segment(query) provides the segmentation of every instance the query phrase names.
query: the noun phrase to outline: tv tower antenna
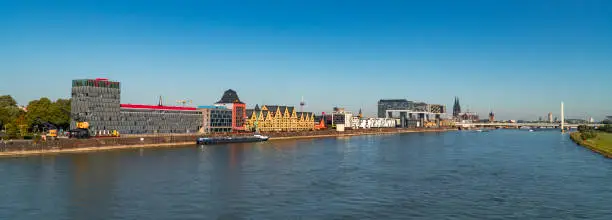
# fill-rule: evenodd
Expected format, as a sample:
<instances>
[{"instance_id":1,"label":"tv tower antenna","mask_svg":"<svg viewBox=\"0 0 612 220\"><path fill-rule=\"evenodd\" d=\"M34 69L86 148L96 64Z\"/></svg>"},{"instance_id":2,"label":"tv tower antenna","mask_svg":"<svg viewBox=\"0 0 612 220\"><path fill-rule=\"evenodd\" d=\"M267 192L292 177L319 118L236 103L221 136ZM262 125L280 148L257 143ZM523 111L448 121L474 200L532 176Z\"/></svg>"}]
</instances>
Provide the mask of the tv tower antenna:
<instances>
[{"instance_id":1,"label":"tv tower antenna","mask_svg":"<svg viewBox=\"0 0 612 220\"><path fill-rule=\"evenodd\" d=\"M302 96L300 103L300 112L303 112L303 108L305 105L304 97Z\"/></svg>"}]
</instances>

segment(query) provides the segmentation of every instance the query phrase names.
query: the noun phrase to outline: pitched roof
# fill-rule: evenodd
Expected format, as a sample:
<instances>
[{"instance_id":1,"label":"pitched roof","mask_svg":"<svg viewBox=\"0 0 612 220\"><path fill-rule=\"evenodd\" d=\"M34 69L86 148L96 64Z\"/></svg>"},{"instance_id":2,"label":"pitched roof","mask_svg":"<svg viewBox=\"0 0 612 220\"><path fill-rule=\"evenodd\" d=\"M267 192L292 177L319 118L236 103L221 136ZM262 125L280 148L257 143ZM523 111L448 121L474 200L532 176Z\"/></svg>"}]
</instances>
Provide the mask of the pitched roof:
<instances>
[{"instance_id":1,"label":"pitched roof","mask_svg":"<svg viewBox=\"0 0 612 220\"><path fill-rule=\"evenodd\" d=\"M268 110L268 111L272 112L276 112L279 107L280 106L274 105L266 105L266 106Z\"/></svg>"},{"instance_id":2,"label":"pitched roof","mask_svg":"<svg viewBox=\"0 0 612 220\"><path fill-rule=\"evenodd\" d=\"M265 105L269 111L274 112L276 112L279 107L280 109L280 111L283 112L287 109L290 113L296 108L293 106L287 106L271 105Z\"/></svg>"},{"instance_id":3,"label":"pitched roof","mask_svg":"<svg viewBox=\"0 0 612 220\"><path fill-rule=\"evenodd\" d=\"M241 102L237 94L234 90L230 89L226 90L221 98L216 104L233 103L238 103L243 104L245 103Z\"/></svg>"},{"instance_id":4,"label":"pitched roof","mask_svg":"<svg viewBox=\"0 0 612 220\"><path fill-rule=\"evenodd\" d=\"M305 118L307 118L305 117L309 118L314 115L313 112L296 112L296 113L299 118L302 113L303 113Z\"/></svg>"}]
</instances>

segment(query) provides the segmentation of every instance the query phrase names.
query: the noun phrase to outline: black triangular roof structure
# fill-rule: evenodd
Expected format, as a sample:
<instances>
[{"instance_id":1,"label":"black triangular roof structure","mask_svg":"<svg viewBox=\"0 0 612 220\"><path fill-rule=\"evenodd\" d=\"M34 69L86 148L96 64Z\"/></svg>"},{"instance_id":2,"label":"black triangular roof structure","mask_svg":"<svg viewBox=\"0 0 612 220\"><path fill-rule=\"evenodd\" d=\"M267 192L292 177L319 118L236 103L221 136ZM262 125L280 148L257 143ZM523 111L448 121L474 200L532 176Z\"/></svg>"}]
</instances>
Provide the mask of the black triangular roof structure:
<instances>
[{"instance_id":1,"label":"black triangular roof structure","mask_svg":"<svg viewBox=\"0 0 612 220\"><path fill-rule=\"evenodd\" d=\"M245 103L241 102L237 94L234 90L230 89L229 89L225 91L222 97L216 104L236 103L244 104Z\"/></svg>"}]
</instances>

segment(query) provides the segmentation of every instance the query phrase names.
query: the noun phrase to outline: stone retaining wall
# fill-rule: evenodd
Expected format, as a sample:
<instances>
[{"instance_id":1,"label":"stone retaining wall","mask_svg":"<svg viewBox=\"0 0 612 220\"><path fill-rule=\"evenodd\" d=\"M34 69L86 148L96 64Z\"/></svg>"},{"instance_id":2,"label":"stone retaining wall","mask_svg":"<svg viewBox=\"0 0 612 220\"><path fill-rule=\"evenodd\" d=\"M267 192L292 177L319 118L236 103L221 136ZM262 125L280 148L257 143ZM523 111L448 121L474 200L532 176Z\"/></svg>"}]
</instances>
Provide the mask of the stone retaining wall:
<instances>
[{"instance_id":1,"label":"stone retaining wall","mask_svg":"<svg viewBox=\"0 0 612 220\"><path fill-rule=\"evenodd\" d=\"M195 143L196 138L206 136L206 137L229 136L237 137L238 136L250 136L254 133L221 133L219 134L200 135L194 134L181 134L171 135L167 134L153 135L141 135L143 136L132 135L128 137L110 138L70 139L62 139L42 141L37 142L31 141L0 142L0 152L36 151L55 150L85 148L97 147L102 148L116 146L145 145L165 144L174 143ZM261 134L273 138L309 137L324 136L334 136L385 133L413 132L426 131L444 131L447 129L407 129L385 128L379 128L375 129L347 130L343 132L338 132L334 130L313 131L291 132L265 132Z\"/></svg>"}]
</instances>

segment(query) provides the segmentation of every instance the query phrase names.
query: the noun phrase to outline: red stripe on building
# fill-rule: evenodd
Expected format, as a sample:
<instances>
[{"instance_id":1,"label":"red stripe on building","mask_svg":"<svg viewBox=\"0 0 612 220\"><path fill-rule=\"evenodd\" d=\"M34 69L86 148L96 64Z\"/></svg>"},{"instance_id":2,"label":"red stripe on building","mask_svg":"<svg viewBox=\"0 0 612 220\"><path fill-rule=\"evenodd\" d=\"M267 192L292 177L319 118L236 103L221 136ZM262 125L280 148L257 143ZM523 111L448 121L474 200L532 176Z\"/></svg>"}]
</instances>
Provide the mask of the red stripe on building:
<instances>
[{"instance_id":1,"label":"red stripe on building","mask_svg":"<svg viewBox=\"0 0 612 220\"><path fill-rule=\"evenodd\" d=\"M160 110L169 110L188 111L194 111L198 109L194 107L190 107L170 106L166 106L150 105L130 104L120 104L120 107L123 108L141 109Z\"/></svg>"}]
</instances>

